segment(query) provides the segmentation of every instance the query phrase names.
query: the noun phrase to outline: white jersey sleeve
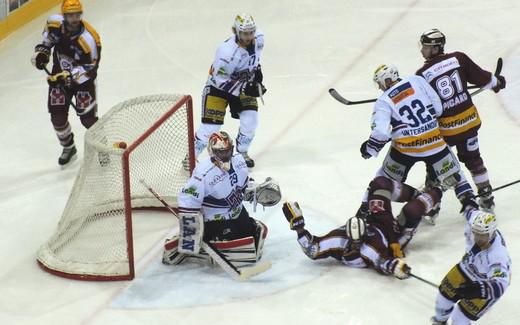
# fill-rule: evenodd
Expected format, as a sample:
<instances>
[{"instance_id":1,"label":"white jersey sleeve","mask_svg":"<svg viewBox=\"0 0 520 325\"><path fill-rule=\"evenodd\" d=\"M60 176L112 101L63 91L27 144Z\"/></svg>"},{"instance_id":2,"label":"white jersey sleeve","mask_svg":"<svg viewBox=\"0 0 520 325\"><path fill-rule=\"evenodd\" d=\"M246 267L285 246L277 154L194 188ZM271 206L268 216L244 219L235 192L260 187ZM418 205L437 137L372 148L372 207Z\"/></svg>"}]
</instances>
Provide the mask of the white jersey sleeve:
<instances>
[{"instance_id":1,"label":"white jersey sleeve","mask_svg":"<svg viewBox=\"0 0 520 325\"><path fill-rule=\"evenodd\" d=\"M367 145L367 150L370 155L377 157L378 153L384 146L387 142L391 140L391 121L392 109L388 103L380 97L375 103L373 113L371 119L371 133Z\"/></svg>"}]
</instances>

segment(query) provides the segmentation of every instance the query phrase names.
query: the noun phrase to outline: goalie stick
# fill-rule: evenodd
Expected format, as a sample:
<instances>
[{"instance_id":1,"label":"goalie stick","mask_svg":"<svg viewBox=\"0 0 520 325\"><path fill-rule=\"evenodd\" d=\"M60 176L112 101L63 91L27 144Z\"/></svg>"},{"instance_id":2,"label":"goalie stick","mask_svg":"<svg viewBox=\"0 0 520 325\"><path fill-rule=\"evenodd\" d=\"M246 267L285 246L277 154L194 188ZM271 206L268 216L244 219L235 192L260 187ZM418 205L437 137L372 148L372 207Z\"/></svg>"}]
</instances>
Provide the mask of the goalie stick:
<instances>
[{"instance_id":1,"label":"goalie stick","mask_svg":"<svg viewBox=\"0 0 520 325\"><path fill-rule=\"evenodd\" d=\"M329 89L329 94L335 99L339 102L345 105L353 105L369 103L375 102L377 100L376 98L357 101L351 101L342 96L336 89L332 88ZM498 58L497 63L497 64L494 75L497 76L499 75L502 69L503 62L502 58ZM479 89L469 94L472 96L474 96L485 90L485 88L481 87L480 89L478 86L471 86L467 89L472 89L479 88Z\"/></svg>"},{"instance_id":2,"label":"goalie stick","mask_svg":"<svg viewBox=\"0 0 520 325\"><path fill-rule=\"evenodd\" d=\"M257 263L253 266L249 267L239 270L220 252L208 241L202 241L202 247L215 262L228 274L235 280L240 281L245 281L254 276L263 272L267 270L271 267L271 263L267 261ZM174 209L143 179L140 180L142 185L148 189L170 212L178 218L178 216Z\"/></svg>"}]
</instances>

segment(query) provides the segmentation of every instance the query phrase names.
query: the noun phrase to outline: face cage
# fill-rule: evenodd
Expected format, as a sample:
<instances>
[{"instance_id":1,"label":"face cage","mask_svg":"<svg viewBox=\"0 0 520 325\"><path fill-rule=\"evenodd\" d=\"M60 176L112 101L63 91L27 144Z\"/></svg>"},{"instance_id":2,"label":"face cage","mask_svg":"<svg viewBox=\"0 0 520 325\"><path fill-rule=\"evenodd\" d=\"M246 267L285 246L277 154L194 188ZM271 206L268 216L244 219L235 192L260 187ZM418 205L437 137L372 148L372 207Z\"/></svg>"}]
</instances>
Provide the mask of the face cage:
<instances>
[{"instance_id":1,"label":"face cage","mask_svg":"<svg viewBox=\"0 0 520 325\"><path fill-rule=\"evenodd\" d=\"M212 149L212 153L214 157L215 158L224 163L229 162L231 159L233 153L234 147L232 144L229 149Z\"/></svg>"}]
</instances>

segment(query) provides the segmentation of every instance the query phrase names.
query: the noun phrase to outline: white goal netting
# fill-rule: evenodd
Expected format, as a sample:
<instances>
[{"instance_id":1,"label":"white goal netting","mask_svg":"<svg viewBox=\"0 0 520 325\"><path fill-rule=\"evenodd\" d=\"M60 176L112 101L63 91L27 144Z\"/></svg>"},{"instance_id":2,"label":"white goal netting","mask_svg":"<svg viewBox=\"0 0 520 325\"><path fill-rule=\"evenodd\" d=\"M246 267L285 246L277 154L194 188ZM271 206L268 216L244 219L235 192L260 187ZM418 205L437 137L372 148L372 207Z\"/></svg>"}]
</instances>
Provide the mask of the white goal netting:
<instances>
[{"instance_id":1,"label":"white goal netting","mask_svg":"<svg viewBox=\"0 0 520 325\"><path fill-rule=\"evenodd\" d=\"M161 203L155 199L139 181L144 179L173 206L177 206L176 199L177 194L188 178L193 165L193 138L191 97L179 95L151 95L128 100L115 106L87 131L85 137L85 151L83 161L64 211L55 233L40 249L37 254L38 261L45 270L66 277L91 280L110 280L133 279L134 273L132 222L132 208L162 207ZM126 149L118 148L121 142L128 144ZM186 156L190 167L186 167Z\"/></svg>"}]
</instances>

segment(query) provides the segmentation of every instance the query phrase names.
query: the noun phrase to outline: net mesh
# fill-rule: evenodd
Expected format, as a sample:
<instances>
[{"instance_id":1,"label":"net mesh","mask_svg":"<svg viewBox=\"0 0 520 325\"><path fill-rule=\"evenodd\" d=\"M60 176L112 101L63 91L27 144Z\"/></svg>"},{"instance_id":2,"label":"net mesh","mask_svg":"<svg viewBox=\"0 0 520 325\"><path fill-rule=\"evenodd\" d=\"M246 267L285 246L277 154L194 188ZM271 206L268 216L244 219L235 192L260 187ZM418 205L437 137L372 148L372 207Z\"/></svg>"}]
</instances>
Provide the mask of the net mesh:
<instances>
[{"instance_id":1,"label":"net mesh","mask_svg":"<svg viewBox=\"0 0 520 325\"><path fill-rule=\"evenodd\" d=\"M131 210L125 211L125 203L124 160L128 159L129 171L129 190L132 208L155 207L162 207L161 203L154 198L140 182L143 178L173 206L177 206L176 195L189 177L189 168L185 168L183 162L190 152L189 144L192 140L191 132L191 100L190 96L172 95L153 95L128 100L115 106L86 132L84 160L76 179L71 193L55 233L38 251L37 258L41 265L47 270L64 276L105 280L133 277L132 244L131 228ZM123 158L125 150L117 147L119 142L124 142L128 145L127 152L128 158Z\"/></svg>"}]
</instances>

